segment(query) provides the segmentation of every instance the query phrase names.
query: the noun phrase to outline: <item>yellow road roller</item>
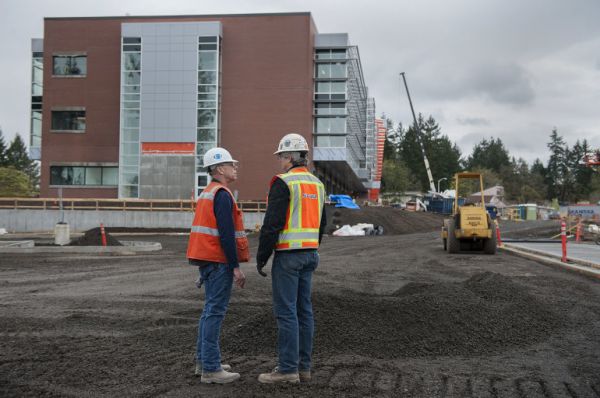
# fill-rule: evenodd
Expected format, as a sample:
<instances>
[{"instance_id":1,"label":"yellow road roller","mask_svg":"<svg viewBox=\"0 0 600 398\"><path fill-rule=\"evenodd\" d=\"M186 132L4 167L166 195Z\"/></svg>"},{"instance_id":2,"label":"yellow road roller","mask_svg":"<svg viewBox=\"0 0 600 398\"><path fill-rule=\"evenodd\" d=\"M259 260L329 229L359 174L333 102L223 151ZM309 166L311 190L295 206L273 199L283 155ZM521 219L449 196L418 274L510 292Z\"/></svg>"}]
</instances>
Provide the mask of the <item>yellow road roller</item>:
<instances>
[{"instance_id":1,"label":"yellow road roller","mask_svg":"<svg viewBox=\"0 0 600 398\"><path fill-rule=\"evenodd\" d=\"M482 250L487 254L496 254L496 227L486 209L483 191L483 176L479 173L463 172L455 174L455 197L452 217L445 220L442 229L442 237L444 250L446 250L450 253L457 253L460 251L469 251ZM480 203L469 203L458 206L459 187L467 180L475 180L479 180L479 184L481 195L481 199Z\"/></svg>"}]
</instances>

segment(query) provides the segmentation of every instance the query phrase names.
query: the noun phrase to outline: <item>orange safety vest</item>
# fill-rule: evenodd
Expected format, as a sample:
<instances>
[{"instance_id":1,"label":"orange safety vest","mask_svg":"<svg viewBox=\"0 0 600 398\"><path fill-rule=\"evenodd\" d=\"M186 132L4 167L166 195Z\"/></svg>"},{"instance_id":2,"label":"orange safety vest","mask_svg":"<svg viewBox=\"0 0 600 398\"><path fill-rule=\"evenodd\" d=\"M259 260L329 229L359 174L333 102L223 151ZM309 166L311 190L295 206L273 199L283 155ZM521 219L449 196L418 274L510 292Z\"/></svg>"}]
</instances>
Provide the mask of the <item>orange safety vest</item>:
<instances>
[{"instance_id":1,"label":"orange safety vest","mask_svg":"<svg viewBox=\"0 0 600 398\"><path fill-rule=\"evenodd\" d=\"M233 203L232 215L233 215L238 262L248 262L250 257L248 243L243 223L243 213L238 207L233 195L230 190L220 183L216 181L212 181L202 192L198 198L197 205L191 230L187 253L187 258L222 263L228 263L225 254L221 246L216 217L214 211L214 199L218 191L222 189L228 192L232 199Z\"/></svg>"},{"instance_id":2,"label":"orange safety vest","mask_svg":"<svg viewBox=\"0 0 600 398\"><path fill-rule=\"evenodd\" d=\"M319 247L319 230L321 221L323 206L325 199L325 189L323 184L319 179L309 172L305 166L292 169L286 173L280 174L273 178L271 185L278 178L285 182L289 189L290 193L290 201L286 216L286 222L284 228L280 233L275 247L275 251L291 250L313 248L315 249Z\"/></svg>"}]
</instances>

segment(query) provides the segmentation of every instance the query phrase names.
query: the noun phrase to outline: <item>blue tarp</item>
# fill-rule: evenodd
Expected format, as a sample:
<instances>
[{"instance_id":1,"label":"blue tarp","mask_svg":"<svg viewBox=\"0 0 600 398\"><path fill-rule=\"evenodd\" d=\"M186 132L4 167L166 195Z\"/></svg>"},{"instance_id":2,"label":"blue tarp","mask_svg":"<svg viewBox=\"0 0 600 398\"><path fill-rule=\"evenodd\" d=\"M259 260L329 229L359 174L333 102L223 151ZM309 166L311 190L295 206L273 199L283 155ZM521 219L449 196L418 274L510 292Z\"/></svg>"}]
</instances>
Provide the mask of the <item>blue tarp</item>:
<instances>
[{"instance_id":1,"label":"blue tarp","mask_svg":"<svg viewBox=\"0 0 600 398\"><path fill-rule=\"evenodd\" d=\"M329 195L329 200L332 202L336 203L336 207L340 207L352 209L360 209L360 207L354 203L351 197L347 195L335 195L331 194L333 195Z\"/></svg>"}]
</instances>

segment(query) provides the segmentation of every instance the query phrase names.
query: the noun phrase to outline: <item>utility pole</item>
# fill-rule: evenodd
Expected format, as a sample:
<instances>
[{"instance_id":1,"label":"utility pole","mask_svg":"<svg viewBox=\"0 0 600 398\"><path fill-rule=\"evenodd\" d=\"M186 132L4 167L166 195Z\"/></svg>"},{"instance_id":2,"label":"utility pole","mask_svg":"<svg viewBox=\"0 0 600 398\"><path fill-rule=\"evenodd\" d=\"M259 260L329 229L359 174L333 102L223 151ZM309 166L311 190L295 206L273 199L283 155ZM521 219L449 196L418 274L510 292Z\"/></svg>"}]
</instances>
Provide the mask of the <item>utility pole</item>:
<instances>
[{"instance_id":1,"label":"utility pole","mask_svg":"<svg viewBox=\"0 0 600 398\"><path fill-rule=\"evenodd\" d=\"M417 139L419 143L422 153L427 173L429 181L430 187L431 192L436 192L436 188L434 182L430 168L429 162L425 152L423 141L421 137L421 133L422 129L418 122L414 111L412 102L406 80L405 76L405 72L401 72L400 74L403 80L404 84L407 94L412 114L415 126L417 130Z\"/></svg>"}]
</instances>

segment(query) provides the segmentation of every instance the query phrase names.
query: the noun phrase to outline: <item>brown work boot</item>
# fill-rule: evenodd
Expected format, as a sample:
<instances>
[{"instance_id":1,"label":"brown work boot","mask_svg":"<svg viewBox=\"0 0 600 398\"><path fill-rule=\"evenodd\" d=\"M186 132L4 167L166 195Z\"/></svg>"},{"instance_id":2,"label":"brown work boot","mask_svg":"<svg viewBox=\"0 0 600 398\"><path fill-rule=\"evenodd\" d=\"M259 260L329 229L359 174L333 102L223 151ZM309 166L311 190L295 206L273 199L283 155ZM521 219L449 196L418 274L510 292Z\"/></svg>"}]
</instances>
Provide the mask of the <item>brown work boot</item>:
<instances>
[{"instance_id":1,"label":"brown work boot","mask_svg":"<svg viewBox=\"0 0 600 398\"><path fill-rule=\"evenodd\" d=\"M201 378L201 383L206 383L225 384L230 383L240 378L240 374L236 373L228 372L221 369L221 370L214 372L203 372Z\"/></svg>"},{"instance_id":2,"label":"brown work boot","mask_svg":"<svg viewBox=\"0 0 600 398\"><path fill-rule=\"evenodd\" d=\"M279 372L278 367L276 367L272 372L268 373L263 373L259 375L258 380L261 383L280 383L284 382L291 383L300 383L299 372L288 373L284 374Z\"/></svg>"},{"instance_id":3,"label":"brown work boot","mask_svg":"<svg viewBox=\"0 0 600 398\"><path fill-rule=\"evenodd\" d=\"M197 376L201 376L202 374L202 364L198 362L197 361L195 368L195 375ZM225 371L231 371L231 366L227 364L221 364L221 369Z\"/></svg>"},{"instance_id":4,"label":"brown work boot","mask_svg":"<svg viewBox=\"0 0 600 398\"><path fill-rule=\"evenodd\" d=\"M306 370L301 370L298 372L300 381L301 382L303 383L310 382L312 378L310 369Z\"/></svg>"}]
</instances>

